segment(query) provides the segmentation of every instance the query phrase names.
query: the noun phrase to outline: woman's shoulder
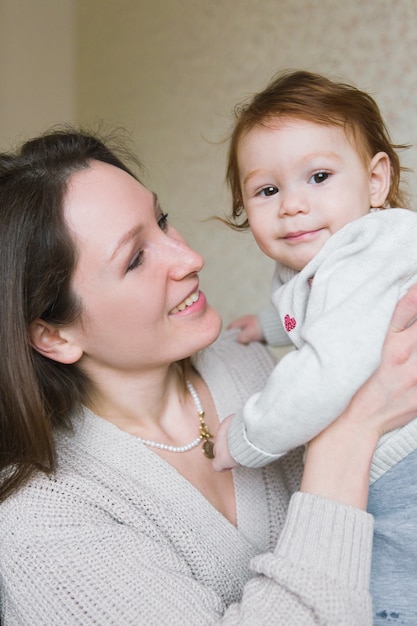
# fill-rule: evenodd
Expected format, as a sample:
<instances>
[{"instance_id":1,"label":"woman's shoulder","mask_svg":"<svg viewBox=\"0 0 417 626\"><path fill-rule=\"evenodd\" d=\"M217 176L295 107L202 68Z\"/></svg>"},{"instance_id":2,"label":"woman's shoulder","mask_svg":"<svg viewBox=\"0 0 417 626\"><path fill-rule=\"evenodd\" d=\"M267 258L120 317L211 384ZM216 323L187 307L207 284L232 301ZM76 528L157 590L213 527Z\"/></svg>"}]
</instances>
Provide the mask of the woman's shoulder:
<instances>
[{"instance_id":1,"label":"woman's shoulder","mask_svg":"<svg viewBox=\"0 0 417 626\"><path fill-rule=\"evenodd\" d=\"M32 476L30 480L9 496L0 504L0 535L2 539L0 554L3 561L5 551L24 549L25 545L39 535L40 529L46 530L51 522L50 516L51 512L49 498L50 494L54 494L54 482L53 478L39 471ZM63 510L64 502L62 502L61 511Z\"/></svg>"}]
</instances>

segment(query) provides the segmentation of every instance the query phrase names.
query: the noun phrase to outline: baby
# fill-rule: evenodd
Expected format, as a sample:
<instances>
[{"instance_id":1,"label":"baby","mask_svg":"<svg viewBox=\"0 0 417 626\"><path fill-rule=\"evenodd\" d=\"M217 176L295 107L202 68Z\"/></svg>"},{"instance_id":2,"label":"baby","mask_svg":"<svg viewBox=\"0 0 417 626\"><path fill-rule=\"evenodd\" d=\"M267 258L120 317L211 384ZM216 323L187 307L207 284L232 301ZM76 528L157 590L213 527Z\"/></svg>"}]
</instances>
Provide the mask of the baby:
<instances>
[{"instance_id":1,"label":"baby","mask_svg":"<svg viewBox=\"0 0 417 626\"><path fill-rule=\"evenodd\" d=\"M273 345L293 343L298 350L285 356L277 366L264 390L251 398L242 411L221 429L216 444L216 469L229 467L237 463L250 466L264 465L291 449L308 441L327 425L335 415L343 410L355 391L376 367L388 323L397 300L417 278L417 216L406 209L383 209L405 203L399 188L401 168L396 150L389 137L377 105L369 95L352 86L333 82L319 75L299 71L280 76L238 113L229 151L228 179L233 193L233 212L229 222L242 228L250 227L260 248L277 262L272 299L276 309L264 311L259 315L240 318L231 325L242 329L240 341L264 340ZM226 429L232 459L226 453Z\"/></svg>"}]
</instances>

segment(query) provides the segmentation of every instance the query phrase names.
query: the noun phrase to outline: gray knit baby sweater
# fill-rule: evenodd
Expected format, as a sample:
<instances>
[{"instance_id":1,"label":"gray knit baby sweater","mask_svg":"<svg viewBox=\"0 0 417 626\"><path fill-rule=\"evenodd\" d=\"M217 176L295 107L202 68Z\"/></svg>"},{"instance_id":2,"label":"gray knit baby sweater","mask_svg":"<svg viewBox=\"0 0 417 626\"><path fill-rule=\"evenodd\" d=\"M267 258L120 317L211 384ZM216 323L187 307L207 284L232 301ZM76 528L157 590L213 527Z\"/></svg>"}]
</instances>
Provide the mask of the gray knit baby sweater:
<instances>
[{"instance_id":1,"label":"gray knit baby sweater","mask_svg":"<svg viewBox=\"0 0 417 626\"><path fill-rule=\"evenodd\" d=\"M242 625L281 624L286 626L316 624L361 626L372 624L371 602L368 592L373 519L365 512L308 494L296 493L302 471L301 450L296 450L276 464L260 469L237 468L234 472L238 523L236 529L175 469L132 436L86 410L74 418L74 431L58 436L58 470L52 478L41 474L0 506L0 595L3 626L121 625L174 625L227 624ZM212 393L220 419L236 411L249 396L260 389L274 364L267 350L258 344L240 346L229 333L199 355L194 362Z\"/></svg>"}]
</instances>

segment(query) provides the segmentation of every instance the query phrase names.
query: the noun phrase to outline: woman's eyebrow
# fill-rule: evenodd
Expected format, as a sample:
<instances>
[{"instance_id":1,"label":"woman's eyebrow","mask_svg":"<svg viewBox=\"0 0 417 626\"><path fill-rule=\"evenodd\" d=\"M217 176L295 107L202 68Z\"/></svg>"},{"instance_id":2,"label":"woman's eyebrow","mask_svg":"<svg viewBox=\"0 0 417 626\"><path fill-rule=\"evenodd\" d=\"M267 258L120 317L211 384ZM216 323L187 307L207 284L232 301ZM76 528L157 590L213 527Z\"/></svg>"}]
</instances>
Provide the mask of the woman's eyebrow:
<instances>
[{"instance_id":1,"label":"woman's eyebrow","mask_svg":"<svg viewBox=\"0 0 417 626\"><path fill-rule=\"evenodd\" d=\"M120 250L139 234L143 228L143 224L138 224L123 234L117 242L113 251L109 259L109 263L119 254ZM156 193L152 191L153 203L154 210L155 214L160 210L160 206L158 197Z\"/></svg>"},{"instance_id":2,"label":"woman's eyebrow","mask_svg":"<svg viewBox=\"0 0 417 626\"><path fill-rule=\"evenodd\" d=\"M158 210L161 210L161 208L158 196L156 192L152 191L153 201L153 203L155 214L157 214Z\"/></svg>"},{"instance_id":3,"label":"woman's eyebrow","mask_svg":"<svg viewBox=\"0 0 417 626\"><path fill-rule=\"evenodd\" d=\"M122 236L118 241L109 259L109 263L119 254L122 248L126 245L139 234L143 227L141 224L134 227L122 235Z\"/></svg>"}]
</instances>

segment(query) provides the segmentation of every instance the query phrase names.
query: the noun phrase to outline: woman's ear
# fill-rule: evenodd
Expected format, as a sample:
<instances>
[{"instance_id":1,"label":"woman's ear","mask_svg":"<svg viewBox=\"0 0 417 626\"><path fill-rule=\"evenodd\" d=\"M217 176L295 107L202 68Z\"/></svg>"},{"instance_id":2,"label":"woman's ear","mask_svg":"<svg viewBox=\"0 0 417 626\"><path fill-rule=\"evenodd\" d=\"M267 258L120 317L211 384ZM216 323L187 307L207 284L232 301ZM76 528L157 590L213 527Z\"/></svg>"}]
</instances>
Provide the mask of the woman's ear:
<instances>
[{"instance_id":1,"label":"woman's ear","mask_svg":"<svg viewBox=\"0 0 417 626\"><path fill-rule=\"evenodd\" d=\"M65 330L48 323L40 319L30 323L29 332L32 346L37 352L50 359L65 364L72 364L76 362L81 358L83 351L77 344L71 342L66 336Z\"/></svg>"},{"instance_id":2,"label":"woman's ear","mask_svg":"<svg viewBox=\"0 0 417 626\"><path fill-rule=\"evenodd\" d=\"M370 182L370 188L371 208L377 208L383 206L389 193L391 181L391 169L389 157L385 152L378 152L372 159L369 166Z\"/></svg>"}]
</instances>

